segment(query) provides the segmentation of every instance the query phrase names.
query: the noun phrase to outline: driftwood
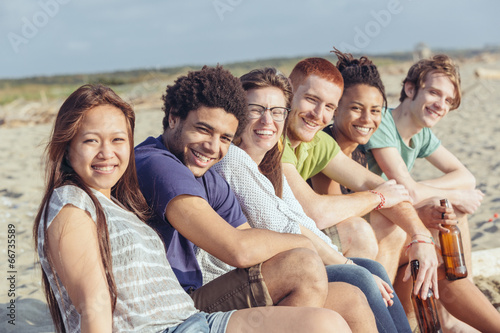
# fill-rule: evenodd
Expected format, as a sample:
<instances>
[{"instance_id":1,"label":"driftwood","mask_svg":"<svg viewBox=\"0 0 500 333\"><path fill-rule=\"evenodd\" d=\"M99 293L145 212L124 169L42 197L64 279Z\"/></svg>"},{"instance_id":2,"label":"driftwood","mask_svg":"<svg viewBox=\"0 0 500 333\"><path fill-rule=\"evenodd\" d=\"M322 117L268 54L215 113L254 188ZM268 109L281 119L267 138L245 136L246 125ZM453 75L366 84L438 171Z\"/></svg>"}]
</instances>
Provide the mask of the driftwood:
<instances>
[{"instance_id":1,"label":"driftwood","mask_svg":"<svg viewBox=\"0 0 500 333\"><path fill-rule=\"evenodd\" d=\"M500 80L500 70L495 69L477 68L474 73L477 78L484 79L489 79Z\"/></svg>"}]
</instances>

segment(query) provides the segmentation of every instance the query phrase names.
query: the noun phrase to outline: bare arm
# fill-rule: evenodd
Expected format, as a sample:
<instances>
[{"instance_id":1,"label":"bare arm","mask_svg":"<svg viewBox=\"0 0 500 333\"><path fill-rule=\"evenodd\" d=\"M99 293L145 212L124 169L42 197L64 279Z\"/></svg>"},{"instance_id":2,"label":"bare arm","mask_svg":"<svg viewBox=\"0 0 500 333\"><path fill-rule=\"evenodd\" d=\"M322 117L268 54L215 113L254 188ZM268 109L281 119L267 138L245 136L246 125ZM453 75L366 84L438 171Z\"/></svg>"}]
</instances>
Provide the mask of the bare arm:
<instances>
[{"instance_id":1,"label":"bare arm","mask_svg":"<svg viewBox=\"0 0 500 333\"><path fill-rule=\"evenodd\" d=\"M310 187L302 178L294 166L288 163L283 163L283 170L295 196L302 206L307 215L311 217L316 223L319 229L323 229L336 224L352 216L361 216L367 214L380 204L380 197L373 193L367 192L367 190L376 190L382 193L386 200L385 207L390 207L404 200L410 200L408 193L404 187L395 183L394 181L386 182L380 177L370 172L359 164L351 159L340 151L328 164L321 173L329 178L345 186L358 192L347 195L320 195L313 191Z\"/></svg>"},{"instance_id":2,"label":"bare arm","mask_svg":"<svg viewBox=\"0 0 500 333\"><path fill-rule=\"evenodd\" d=\"M427 160L444 174L440 178L426 180L419 183L437 188L444 189L461 189L466 190L476 188L476 183L475 178L472 174L458 159L458 158L443 146L441 144L435 152L426 158Z\"/></svg>"},{"instance_id":3,"label":"bare arm","mask_svg":"<svg viewBox=\"0 0 500 333\"><path fill-rule=\"evenodd\" d=\"M354 190L359 191L375 189L380 185L384 183L383 179L364 168L356 162L350 159L342 153L337 154L323 171L324 174L334 180ZM319 217L324 219L331 209L331 205L324 205L324 201L329 201L334 202L339 196L320 196L314 193L307 184L300 176L295 168L292 164L283 163L284 172L291 187L298 200L303 206L306 213L318 223L314 217L320 214ZM409 251L409 256L410 260L417 259L421 262L421 269L417 280L416 291L422 286L422 295L426 294L429 287L433 287L438 298L439 295L437 289L437 257L433 247L426 244L414 244ZM431 233L427 229L419 218L411 203L407 201L402 201L391 207L379 211L404 230L411 236L419 234L431 236ZM340 211L346 208L337 206ZM327 198L322 201L318 198Z\"/></svg>"},{"instance_id":4,"label":"bare arm","mask_svg":"<svg viewBox=\"0 0 500 333\"><path fill-rule=\"evenodd\" d=\"M430 162L445 174L444 176L431 180L423 182L417 182L413 179L408 171L405 163L396 148L390 147L384 148L372 149L372 152L379 166L388 178L395 179L400 183L407 187L412 197L416 203L420 202L431 197L435 197L448 198L455 207L465 213L472 213L477 210L484 195L479 191L469 186L475 186L475 180L471 173L460 163L456 157L443 147L441 145L434 153L427 158ZM467 189L457 189L452 186L459 188L469 187ZM463 176L463 182L460 181Z\"/></svg>"},{"instance_id":5,"label":"bare arm","mask_svg":"<svg viewBox=\"0 0 500 333\"><path fill-rule=\"evenodd\" d=\"M283 171L291 188L294 195L304 209L305 213L315 221L319 229L324 229L340 222L350 217L364 215L376 207L380 202L378 195L368 192L362 192L351 195L321 195L315 192L300 175L292 164L287 163L283 163Z\"/></svg>"},{"instance_id":6,"label":"bare arm","mask_svg":"<svg viewBox=\"0 0 500 333\"><path fill-rule=\"evenodd\" d=\"M284 234L262 229L248 228L246 223L242 228L234 228L220 217L203 198L186 195L180 195L170 201L165 214L170 224L185 237L204 250L228 264L235 267L243 268L252 266L265 261L279 253L296 248L308 248L314 250L313 246L307 238L301 235L291 234Z\"/></svg>"},{"instance_id":7,"label":"bare arm","mask_svg":"<svg viewBox=\"0 0 500 333\"><path fill-rule=\"evenodd\" d=\"M326 265L345 264L347 260L343 255L336 251L328 244L310 230L302 225L300 227L301 233L305 236L311 241L322 260L325 266Z\"/></svg>"},{"instance_id":8,"label":"bare arm","mask_svg":"<svg viewBox=\"0 0 500 333\"><path fill-rule=\"evenodd\" d=\"M96 225L86 212L68 204L62 209L48 228L49 247L48 251L53 259L54 266L72 302L81 316L81 332L112 332L112 322L111 301L99 250Z\"/></svg>"},{"instance_id":9,"label":"bare arm","mask_svg":"<svg viewBox=\"0 0 500 333\"><path fill-rule=\"evenodd\" d=\"M310 178L312 187L316 193L321 194L339 195L342 194L340 184L320 172L320 173Z\"/></svg>"}]
</instances>

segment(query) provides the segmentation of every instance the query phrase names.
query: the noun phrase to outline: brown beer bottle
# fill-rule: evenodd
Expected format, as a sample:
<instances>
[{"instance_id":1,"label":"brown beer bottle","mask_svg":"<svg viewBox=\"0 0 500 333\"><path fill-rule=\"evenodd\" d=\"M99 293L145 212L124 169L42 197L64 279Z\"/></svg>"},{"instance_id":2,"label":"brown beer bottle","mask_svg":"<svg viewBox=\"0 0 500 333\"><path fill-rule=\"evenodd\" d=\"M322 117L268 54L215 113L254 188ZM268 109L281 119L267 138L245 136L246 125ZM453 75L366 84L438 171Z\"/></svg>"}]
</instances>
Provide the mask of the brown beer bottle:
<instances>
[{"instance_id":1,"label":"brown beer bottle","mask_svg":"<svg viewBox=\"0 0 500 333\"><path fill-rule=\"evenodd\" d=\"M457 225L442 225L442 227L448 229L449 233L439 232L439 235L441 250L446 272L446 276L448 280L455 280L467 277L468 274L464 257L464 253L460 229L459 229ZM441 206L451 207L447 199L441 199L440 202Z\"/></svg>"},{"instance_id":2,"label":"brown beer bottle","mask_svg":"<svg viewBox=\"0 0 500 333\"><path fill-rule=\"evenodd\" d=\"M411 294L411 298L413 306L418 323L420 332L423 333L442 333L442 332L436 305L434 295L431 289L429 289L426 300L423 300L420 295L421 294L415 295L414 292L415 282L418 274L419 268L419 260L414 260L410 262L411 268L411 272L413 280L413 288Z\"/></svg>"}]
</instances>

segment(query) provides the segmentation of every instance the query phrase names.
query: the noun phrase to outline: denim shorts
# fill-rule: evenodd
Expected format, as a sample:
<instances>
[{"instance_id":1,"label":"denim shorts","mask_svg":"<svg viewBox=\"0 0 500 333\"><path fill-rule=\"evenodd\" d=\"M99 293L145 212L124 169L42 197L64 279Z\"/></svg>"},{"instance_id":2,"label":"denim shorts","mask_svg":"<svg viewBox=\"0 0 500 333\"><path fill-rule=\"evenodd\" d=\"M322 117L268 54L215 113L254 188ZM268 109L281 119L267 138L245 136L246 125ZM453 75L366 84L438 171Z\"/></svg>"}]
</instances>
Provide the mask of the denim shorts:
<instances>
[{"instance_id":1,"label":"denim shorts","mask_svg":"<svg viewBox=\"0 0 500 333\"><path fill-rule=\"evenodd\" d=\"M176 326L167 329L162 333L225 333L227 325L231 316L234 311L227 312L216 312L209 314L202 312L197 313L191 316L182 323Z\"/></svg>"}]
</instances>

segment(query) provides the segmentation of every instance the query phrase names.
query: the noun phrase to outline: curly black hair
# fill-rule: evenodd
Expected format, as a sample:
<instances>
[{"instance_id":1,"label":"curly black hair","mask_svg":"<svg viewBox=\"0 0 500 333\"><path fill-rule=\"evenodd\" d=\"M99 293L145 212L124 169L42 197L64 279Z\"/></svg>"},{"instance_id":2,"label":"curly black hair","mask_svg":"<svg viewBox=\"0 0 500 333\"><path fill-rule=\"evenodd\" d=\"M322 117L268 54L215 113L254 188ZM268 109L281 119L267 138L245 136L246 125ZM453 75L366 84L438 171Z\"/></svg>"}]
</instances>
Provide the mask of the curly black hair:
<instances>
[{"instance_id":1,"label":"curly black hair","mask_svg":"<svg viewBox=\"0 0 500 333\"><path fill-rule=\"evenodd\" d=\"M383 96L383 108L387 107L387 101L384 86L377 68L370 59L364 56L360 57L360 59L355 59L350 53L343 53L335 48L332 52L337 56L338 60L336 66L341 73L344 80L344 91L353 85L363 84L377 88Z\"/></svg>"},{"instance_id":2,"label":"curly black hair","mask_svg":"<svg viewBox=\"0 0 500 333\"><path fill-rule=\"evenodd\" d=\"M168 127L168 118L170 114L180 117L181 120L185 120L190 112L198 109L203 106L211 108L222 108L228 113L233 114L237 119L239 123L236 135L246 126L246 94L239 79L221 66L218 65L215 67L204 66L200 71L192 71L187 74L176 79L173 85L167 86L166 93L161 97L164 102L163 110L165 113L163 120L163 128L165 131Z\"/></svg>"}]
</instances>

